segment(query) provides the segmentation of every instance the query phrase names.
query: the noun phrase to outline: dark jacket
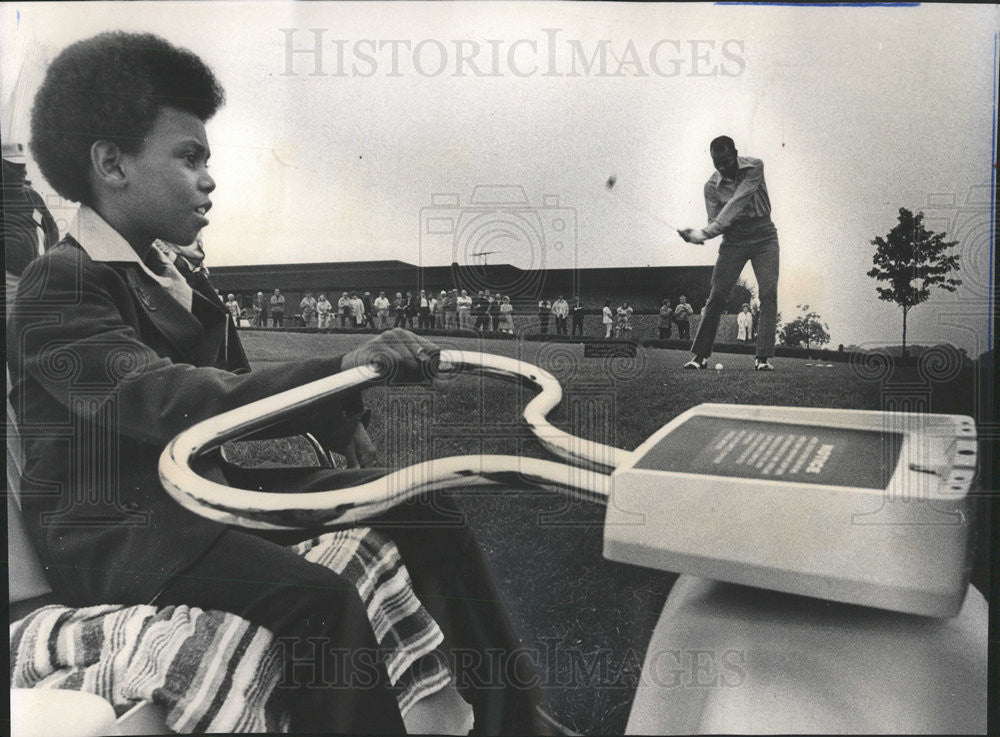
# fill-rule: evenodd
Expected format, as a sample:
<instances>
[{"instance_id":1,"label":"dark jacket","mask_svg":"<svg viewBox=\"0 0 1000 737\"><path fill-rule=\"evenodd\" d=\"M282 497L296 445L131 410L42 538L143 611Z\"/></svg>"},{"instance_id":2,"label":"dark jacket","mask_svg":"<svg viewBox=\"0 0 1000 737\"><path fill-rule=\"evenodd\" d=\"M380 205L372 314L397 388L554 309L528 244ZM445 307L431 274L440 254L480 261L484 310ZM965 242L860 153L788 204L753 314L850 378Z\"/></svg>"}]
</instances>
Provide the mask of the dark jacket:
<instances>
[{"instance_id":1,"label":"dark jacket","mask_svg":"<svg viewBox=\"0 0 1000 737\"><path fill-rule=\"evenodd\" d=\"M25 522L54 589L66 604L77 606L99 603L141 603L150 602L171 576L192 562L215 541L224 526L187 512L166 493L158 480L157 461L168 440L195 423L248 402L339 372L340 356L267 365L251 373L236 330L223 307L194 283L192 312L187 310L136 263L94 262L70 236L24 270L9 325L8 364L12 377L11 402L23 436L26 459L22 496ZM318 425L325 414L340 409L340 403L327 403L292 421L301 432Z\"/></svg>"},{"instance_id":2,"label":"dark jacket","mask_svg":"<svg viewBox=\"0 0 1000 737\"><path fill-rule=\"evenodd\" d=\"M5 270L18 277L27 265L41 252L54 245L59 239L58 227L41 196L33 189L25 178L26 169L23 164L15 164L3 158L2 163L2 206L0 210L0 229L2 229ZM39 228L44 236L40 243Z\"/></svg>"}]
</instances>

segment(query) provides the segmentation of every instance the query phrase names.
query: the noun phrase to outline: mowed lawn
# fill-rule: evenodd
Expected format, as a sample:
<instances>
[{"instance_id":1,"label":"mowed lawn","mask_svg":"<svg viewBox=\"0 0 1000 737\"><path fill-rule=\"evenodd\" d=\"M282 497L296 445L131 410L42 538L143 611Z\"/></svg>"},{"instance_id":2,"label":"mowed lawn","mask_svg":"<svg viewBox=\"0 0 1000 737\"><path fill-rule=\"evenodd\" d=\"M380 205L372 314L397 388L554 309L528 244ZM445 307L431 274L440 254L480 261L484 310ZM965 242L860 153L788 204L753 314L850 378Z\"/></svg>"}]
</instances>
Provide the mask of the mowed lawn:
<instances>
[{"instance_id":1,"label":"mowed lawn","mask_svg":"<svg viewBox=\"0 0 1000 737\"><path fill-rule=\"evenodd\" d=\"M510 491L482 489L454 494L488 558L514 626L543 680L555 718L574 731L592 734L623 733L648 640L675 575L606 561L601 557L603 507L585 502L572 502L555 493L532 490ZM722 371L682 371L686 352L639 347L636 360L585 358L581 344L434 337L439 346L516 357L551 371L563 385L565 399L549 416L554 425L577 435L631 450L682 411L704 402L880 409L884 380L863 380L847 362L819 368L812 361L778 358L775 373L752 372L752 355L715 354L710 363L723 362ZM366 392L366 403L374 412L370 431L386 465L399 467L431 458L466 453L500 453L547 458L546 453L520 430L519 415L534 393L516 384L467 374L441 378L434 388L423 386L376 387ZM371 335L307 334L243 331L243 339L252 364L344 352L363 344ZM957 411L952 405L934 411Z\"/></svg>"}]
</instances>

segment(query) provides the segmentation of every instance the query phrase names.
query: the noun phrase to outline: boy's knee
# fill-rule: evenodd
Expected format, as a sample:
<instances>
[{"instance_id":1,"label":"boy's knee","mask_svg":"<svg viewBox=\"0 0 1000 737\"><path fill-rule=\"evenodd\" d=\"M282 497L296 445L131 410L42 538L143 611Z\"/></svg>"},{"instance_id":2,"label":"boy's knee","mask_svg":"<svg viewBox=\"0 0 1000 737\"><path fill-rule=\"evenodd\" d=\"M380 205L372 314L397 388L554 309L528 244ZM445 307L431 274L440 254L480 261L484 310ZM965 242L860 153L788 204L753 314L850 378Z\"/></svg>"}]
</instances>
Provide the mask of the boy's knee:
<instances>
[{"instance_id":1,"label":"boy's knee","mask_svg":"<svg viewBox=\"0 0 1000 737\"><path fill-rule=\"evenodd\" d=\"M326 638L340 633L345 634L370 629L366 606L357 589L345 580L335 583L325 582L309 585L299 582L282 587L272 598L272 603L281 610L279 615L284 624L281 628L299 635Z\"/></svg>"}]
</instances>

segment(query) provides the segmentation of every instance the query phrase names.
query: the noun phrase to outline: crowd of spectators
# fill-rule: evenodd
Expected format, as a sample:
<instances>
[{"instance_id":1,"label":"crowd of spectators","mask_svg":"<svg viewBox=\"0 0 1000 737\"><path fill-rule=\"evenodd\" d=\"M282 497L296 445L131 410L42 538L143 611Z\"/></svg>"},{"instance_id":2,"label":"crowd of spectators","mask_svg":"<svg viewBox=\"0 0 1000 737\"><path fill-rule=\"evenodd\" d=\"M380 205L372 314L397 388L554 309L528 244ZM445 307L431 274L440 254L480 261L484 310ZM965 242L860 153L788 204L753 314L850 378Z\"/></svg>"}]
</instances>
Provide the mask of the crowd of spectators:
<instances>
[{"instance_id":1,"label":"crowd of spectators","mask_svg":"<svg viewBox=\"0 0 1000 737\"><path fill-rule=\"evenodd\" d=\"M393 327L428 330L515 333L515 304L508 295L485 289L471 296L466 289L398 291L391 295L381 290L375 297L371 291L347 291L336 294L305 292L287 325L301 327L383 330ZM234 295L220 296L239 327L285 327L286 298L278 288L269 295L259 290L245 308ZM577 295L569 303L562 294L554 300L542 299L537 302L537 325L539 333L582 337L584 333L584 317L588 310ZM665 341L674 338L674 326L677 339L691 340L690 321L696 312L684 295L680 295L675 306L668 297L660 304L657 324L658 338ZM605 338L632 338L635 309L627 299L616 305L607 299L601 311L601 320ZM745 303L737 317L738 341L755 340L758 312Z\"/></svg>"}]
</instances>

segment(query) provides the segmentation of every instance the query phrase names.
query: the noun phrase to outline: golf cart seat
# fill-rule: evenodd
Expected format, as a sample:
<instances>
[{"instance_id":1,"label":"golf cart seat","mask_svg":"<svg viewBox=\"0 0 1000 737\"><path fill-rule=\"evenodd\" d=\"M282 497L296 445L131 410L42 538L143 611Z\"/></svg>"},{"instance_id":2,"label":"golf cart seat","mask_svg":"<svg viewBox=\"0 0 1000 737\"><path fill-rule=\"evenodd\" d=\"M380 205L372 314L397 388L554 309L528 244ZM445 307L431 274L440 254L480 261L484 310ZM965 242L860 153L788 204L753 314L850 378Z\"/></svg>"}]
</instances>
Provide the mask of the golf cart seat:
<instances>
[{"instance_id":1,"label":"golf cart seat","mask_svg":"<svg viewBox=\"0 0 1000 737\"><path fill-rule=\"evenodd\" d=\"M880 733L985 734L987 713L987 661L988 605L982 594L970 584L959 615L943 620L725 583L684 575L674 584L651 638L626 730L628 734L711 734Z\"/></svg>"}]
</instances>

